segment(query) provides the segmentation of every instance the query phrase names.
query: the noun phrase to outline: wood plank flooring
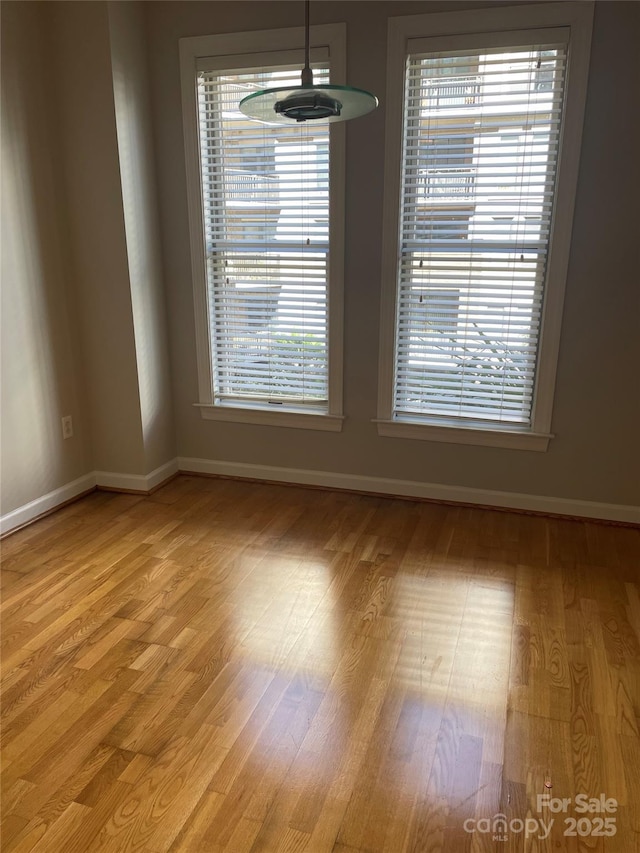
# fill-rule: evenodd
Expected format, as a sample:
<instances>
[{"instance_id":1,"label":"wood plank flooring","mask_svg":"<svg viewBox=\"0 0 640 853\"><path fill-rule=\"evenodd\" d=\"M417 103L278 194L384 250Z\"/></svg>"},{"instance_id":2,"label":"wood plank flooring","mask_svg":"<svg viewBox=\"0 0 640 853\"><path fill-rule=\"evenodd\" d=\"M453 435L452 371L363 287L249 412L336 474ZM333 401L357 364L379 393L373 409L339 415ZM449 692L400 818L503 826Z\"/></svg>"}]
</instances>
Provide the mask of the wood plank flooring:
<instances>
[{"instance_id":1,"label":"wood plank flooring","mask_svg":"<svg viewBox=\"0 0 640 853\"><path fill-rule=\"evenodd\" d=\"M627 528L299 488L181 476L150 497L96 493L11 536L2 543L3 853L113 851L210 853L260 851L293 853L543 851L640 851L640 531ZM616 810L581 812L579 795L616 799ZM567 797L565 812L542 807L537 798L546 795L556 810Z\"/></svg>"}]
</instances>

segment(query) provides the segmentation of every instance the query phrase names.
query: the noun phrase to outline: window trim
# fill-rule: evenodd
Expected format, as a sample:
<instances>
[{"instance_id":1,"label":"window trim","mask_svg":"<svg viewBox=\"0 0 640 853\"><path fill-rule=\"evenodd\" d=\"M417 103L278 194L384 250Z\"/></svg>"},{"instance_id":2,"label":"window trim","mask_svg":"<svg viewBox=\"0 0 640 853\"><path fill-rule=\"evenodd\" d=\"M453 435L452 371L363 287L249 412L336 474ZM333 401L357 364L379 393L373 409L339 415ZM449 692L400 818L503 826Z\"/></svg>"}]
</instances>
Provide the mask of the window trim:
<instances>
[{"instance_id":1,"label":"window trim","mask_svg":"<svg viewBox=\"0 0 640 853\"><path fill-rule=\"evenodd\" d=\"M382 279L379 372L378 415L375 421L380 436L418 439L541 451L546 451L551 437L552 409L558 358L565 285L568 267L587 85L594 4L569 2L507 7L395 17L389 18L387 69L387 108L385 138L386 151L382 251ZM395 321L397 301L397 264L400 216L399 204L402 168L402 147L404 72L410 42L437 39L440 47L462 36L477 36L479 45L495 34L506 39L534 30L549 30L569 27L564 123L560 143L554 215L549 247L547 278L542 311L531 425L523 428L473 424L438 418L413 418L393 415L393 392L395 368Z\"/></svg>"},{"instance_id":2,"label":"window trim","mask_svg":"<svg viewBox=\"0 0 640 853\"><path fill-rule=\"evenodd\" d=\"M330 147L329 250L327 271L328 335L328 406L326 412L302 411L293 407L277 411L267 410L261 405L221 405L214 400L207 284L198 127L197 73L204 65L238 67L233 61L244 63L263 59L271 53L276 64L278 52L296 56L301 68L304 60L304 27L289 28L183 38L179 39L182 105L193 294L195 336L198 379L198 401L194 403L204 419L333 431L341 431L343 418L343 323L345 148L345 132L343 123L331 123L330 128ZM311 25L310 39L311 49L326 48L330 57L331 83L344 84L346 77L346 24Z\"/></svg>"}]
</instances>

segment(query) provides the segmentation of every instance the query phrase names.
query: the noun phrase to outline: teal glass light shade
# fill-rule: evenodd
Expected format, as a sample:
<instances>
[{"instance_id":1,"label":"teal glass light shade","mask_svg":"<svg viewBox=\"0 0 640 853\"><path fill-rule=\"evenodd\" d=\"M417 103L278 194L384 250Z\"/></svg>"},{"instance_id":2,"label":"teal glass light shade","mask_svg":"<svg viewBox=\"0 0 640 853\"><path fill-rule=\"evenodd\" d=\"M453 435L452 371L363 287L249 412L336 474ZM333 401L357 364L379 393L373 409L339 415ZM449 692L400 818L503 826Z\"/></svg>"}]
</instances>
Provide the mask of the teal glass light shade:
<instances>
[{"instance_id":1,"label":"teal glass light shade","mask_svg":"<svg viewBox=\"0 0 640 853\"><path fill-rule=\"evenodd\" d=\"M249 118L269 124L289 124L293 122L315 121L320 122L337 122L359 117L368 113L378 106L378 98L368 91L348 86L303 84L297 87L276 87L253 93L241 100L239 106L240 111Z\"/></svg>"}]
</instances>

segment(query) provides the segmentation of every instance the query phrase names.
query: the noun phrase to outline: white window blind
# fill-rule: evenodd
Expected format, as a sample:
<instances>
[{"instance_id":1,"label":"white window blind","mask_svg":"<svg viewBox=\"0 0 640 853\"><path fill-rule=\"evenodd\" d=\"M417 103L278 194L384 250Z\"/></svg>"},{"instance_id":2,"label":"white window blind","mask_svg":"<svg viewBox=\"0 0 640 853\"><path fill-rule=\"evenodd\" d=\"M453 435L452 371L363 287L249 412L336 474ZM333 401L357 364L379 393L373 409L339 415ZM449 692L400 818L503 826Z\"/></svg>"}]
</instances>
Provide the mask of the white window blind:
<instances>
[{"instance_id":1,"label":"white window blind","mask_svg":"<svg viewBox=\"0 0 640 853\"><path fill-rule=\"evenodd\" d=\"M299 86L299 67L258 69L238 72L205 71L198 74L200 153L214 399L220 405L278 406L327 412L328 392L328 322L327 269L329 242L329 124L266 125L250 121L237 110L242 97L260 89L278 86ZM314 69L316 82L328 81L327 67Z\"/></svg>"},{"instance_id":2,"label":"white window blind","mask_svg":"<svg viewBox=\"0 0 640 853\"><path fill-rule=\"evenodd\" d=\"M528 426L531 422L541 317L555 189L556 170L564 92L565 48L561 45L532 46L408 55L406 68L395 365L394 416Z\"/></svg>"}]
</instances>

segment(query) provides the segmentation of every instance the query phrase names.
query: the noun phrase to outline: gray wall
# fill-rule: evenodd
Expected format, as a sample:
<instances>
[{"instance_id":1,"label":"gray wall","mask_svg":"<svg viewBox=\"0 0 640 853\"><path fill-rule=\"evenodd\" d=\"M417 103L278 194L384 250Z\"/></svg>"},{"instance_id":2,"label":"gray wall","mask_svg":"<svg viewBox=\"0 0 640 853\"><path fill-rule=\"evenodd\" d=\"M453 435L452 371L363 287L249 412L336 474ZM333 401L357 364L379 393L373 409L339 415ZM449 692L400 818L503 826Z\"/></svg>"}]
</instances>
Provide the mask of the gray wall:
<instances>
[{"instance_id":1,"label":"gray wall","mask_svg":"<svg viewBox=\"0 0 640 853\"><path fill-rule=\"evenodd\" d=\"M78 321L71 274L70 243L64 209L64 194L53 81L50 71L52 56L39 4L5 3L2 9L2 85L1 114L2 148L2 348L1 359L2 513L9 512L88 473L91 454ZM72 415L75 438L62 441L61 416Z\"/></svg>"},{"instance_id":2,"label":"gray wall","mask_svg":"<svg viewBox=\"0 0 640 853\"><path fill-rule=\"evenodd\" d=\"M138 3L51 3L52 34L56 49L56 64L69 217L82 322L84 355L90 376L89 393L95 468L99 471L142 475L150 472L175 456L163 282L156 209L154 156L150 125L145 36Z\"/></svg>"},{"instance_id":3,"label":"gray wall","mask_svg":"<svg viewBox=\"0 0 640 853\"><path fill-rule=\"evenodd\" d=\"M547 454L377 437L372 420L376 413L386 40L387 16L465 7L463 3L359 2L314 2L311 9L316 22L346 21L348 28L348 80L377 92L384 102L375 114L347 125L345 320L345 427L339 434L203 421L192 404L198 399L177 39L183 36L297 25L302 10L293 2L146 2L141 4L52 2L6 2L2 4L2 511L3 515L94 470L144 475L176 456L310 469L622 504L638 503L640 414L637 375L639 352L637 97L634 89L640 10L635 3L598 3L553 423L554 439ZM73 415L75 438L63 442L59 418Z\"/></svg>"},{"instance_id":4,"label":"gray wall","mask_svg":"<svg viewBox=\"0 0 640 853\"><path fill-rule=\"evenodd\" d=\"M144 452L138 392L134 330L120 170L111 61L111 50L107 3L52 3L50 11L52 41L55 46L55 68L67 198L66 214L71 232L76 290L81 321L84 357L88 377L88 398L94 449L93 460L96 470L144 474Z\"/></svg>"},{"instance_id":5,"label":"gray wall","mask_svg":"<svg viewBox=\"0 0 640 853\"><path fill-rule=\"evenodd\" d=\"M170 365L156 189L154 149L149 102L149 87L143 14L141 4L114 2L108 6L114 100L122 196L135 346L135 361L144 453L144 472L149 473L175 456L175 443L171 394Z\"/></svg>"},{"instance_id":6,"label":"gray wall","mask_svg":"<svg viewBox=\"0 0 640 853\"><path fill-rule=\"evenodd\" d=\"M155 185L155 164L149 105L144 21L140 4L10 2L2 4L2 461L2 516L95 471L118 475L146 475L176 457L162 265ZM60 417L71 413L75 436L63 442Z\"/></svg>"},{"instance_id":7,"label":"gray wall","mask_svg":"<svg viewBox=\"0 0 640 853\"><path fill-rule=\"evenodd\" d=\"M389 15L465 8L465 3L362 2L312 3L313 22L348 22L348 83L376 91L383 103L376 113L347 125L345 324L345 426L339 434L203 421L192 404L197 400L196 361L177 41L179 37L299 25L300 6L289 2L149 2L145 4L151 74L166 284L169 307L178 452L181 456L357 474L620 504L636 504L640 497L640 416L638 396L639 331L637 201L637 160L632 126L638 113L634 92L640 8L636 3L598 2L595 17L591 70L552 429L555 434L547 454L379 437L371 421L376 411L380 275L380 239L383 197L386 36Z\"/></svg>"}]
</instances>

